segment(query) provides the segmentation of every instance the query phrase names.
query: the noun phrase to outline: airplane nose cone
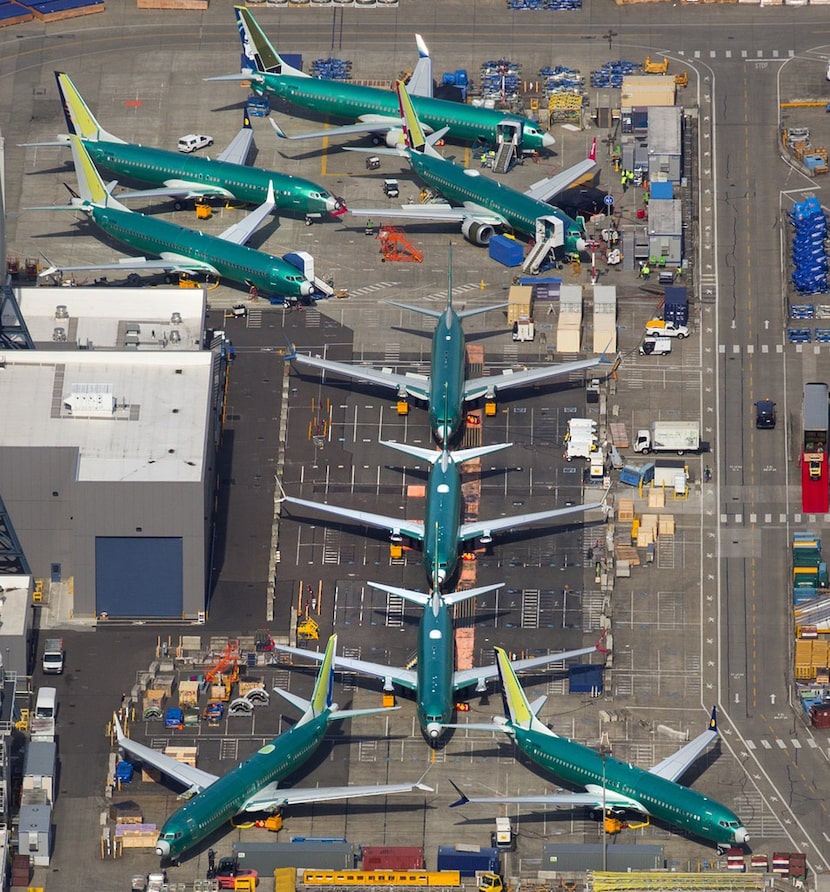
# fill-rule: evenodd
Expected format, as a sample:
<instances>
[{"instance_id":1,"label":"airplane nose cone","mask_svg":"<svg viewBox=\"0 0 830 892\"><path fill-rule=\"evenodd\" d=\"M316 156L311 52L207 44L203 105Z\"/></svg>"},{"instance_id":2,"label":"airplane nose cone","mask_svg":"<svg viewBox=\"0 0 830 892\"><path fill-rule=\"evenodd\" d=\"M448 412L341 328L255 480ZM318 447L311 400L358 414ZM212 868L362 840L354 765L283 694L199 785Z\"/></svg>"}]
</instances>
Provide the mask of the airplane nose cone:
<instances>
[{"instance_id":1,"label":"airplane nose cone","mask_svg":"<svg viewBox=\"0 0 830 892\"><path fill-rule=\"evenodd\" d=\"M164 840L158 840L156 844L155 851L158 856L165 858L169 857L170 853L170 845L168 841Z\"/></svg>"},{"instance_id":2,"label":"airplane nose cone","mask_svg":"<svg viewBox=\"0 0 830 892\"><path fill-rule=\"evenodd\" d=\"M446 424L438 425L436 432L439 443L446 443L448 436L448 427Z\"/></svg>"},{"instance_id":3,"label":"airplane nose cone","mask_svg":"<svg viewBox=\"0 0 830 892\"><path fill-rule=\"evenodd\" d=\"M742 827L735 830L735 842L738 844L744 844L748 842L750 838L747 829Z\"/></svg>"},{"instance_id":4,"label":"airplane nose cone","mask_svg":"<svg viewBox=\"0 0 830 892\"><path fill-rule=\"evenodd\" d=\"M587 243L585 239L576 239L576 245L577 251L582 252L587 249Z\"/></svg>"},{"instance_id":5,"label":"airplane nose cone","mask_svg":"<svg viewBox=\"0 0 830 892\"><path fill-rule=\"evenodd\" d=\"M329 213L334 216L339 216L347 212L347 208L344 199L331 195L326 200L326 208Z\"/></svg>"},{"instance_id":6,"label":"airplane nose cone","mask_svg":"<svg viewBox=\"0 0 830 892\"><path fill-rule=\"evenodd\" d=\"M446 569L439 569L437 572L436 577L439 584L443 583L446 579Z\"/></svg>"},{"instance_id":7,"label":"airplane nose cone","mask_svg":"<svg viewBox=\"0 0 830 892\"><path fill-rule=\"evenodd\" d=\"M545 132L542 138L542 146L545 148L550 148L554 145L556 141L552 134Z\"/></svg>"},{"instance_id":8,"label":"airplane nose cone","mask_svg":"<svg viewBox=\"0 0 830 892\"><path fill-rule=\"evenodd\" d=\"M300 288L302 296L309 296L313 294L314 288L313 283L306 281L301 284Z\"/></svg>"}]
</instances>

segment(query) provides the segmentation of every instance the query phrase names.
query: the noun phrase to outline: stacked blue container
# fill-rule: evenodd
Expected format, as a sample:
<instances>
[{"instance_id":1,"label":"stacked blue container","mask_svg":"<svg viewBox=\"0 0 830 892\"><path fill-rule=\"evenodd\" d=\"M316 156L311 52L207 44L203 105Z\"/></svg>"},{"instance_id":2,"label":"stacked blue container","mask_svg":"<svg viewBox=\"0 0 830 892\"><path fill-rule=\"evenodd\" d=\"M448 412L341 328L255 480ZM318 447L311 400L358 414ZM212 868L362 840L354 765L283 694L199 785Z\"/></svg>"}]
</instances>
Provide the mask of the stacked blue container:
<instances>
[{"instance_id":1,"label":"stacked blue container","mask_svg":"<svg viewBox=\"0 0 830 892\"><path fill-rule=\"evenodd\" d=\"M792 274L792 283L800 293L822 293L828 290L827 276L828 264L825 246L827 231L826 218L817 197L811 196L803 201L795 203L793 210L788 216L796 231L793 243L793 258L794 270Z\"/></svg>"},{"instance_id":2,"label":"stacked blue container","mask_svg":"<svg viewBox=\"0 0 830 892\"><path fill-rule=\"evenodd\" d=\"M346 81L351 79L351 71L352 65L351 61L331 57L329 58L315 59L311 66L311 72L312 76L323 79L329 79L342 80Z\"/></svg>"},{"instance_id":3,"label":"stacked blue container","mask_svg":"<svg viewBox=\"0 0 830 892\"><path fill-rule=\"evenodd\" d=\"M504 59L486 61L481 68L481 94L486 99L498 99L506 101L512 101L519 98L519 89L520 64Z\"/></svg>"},{"instance_id":4,"label":"stacked blue container","mask_svg":"<svg viewBox=\"0 0 830 892\"><path fill-rule=\"evenodd\" d=\"M638 64L630 61L620 59L616 61L611 61L604 63L602 67L591 72L592 86L596 88L620 88L624 77L631 74L639 73L642 67Z\"/></svg>"}]
</instances>

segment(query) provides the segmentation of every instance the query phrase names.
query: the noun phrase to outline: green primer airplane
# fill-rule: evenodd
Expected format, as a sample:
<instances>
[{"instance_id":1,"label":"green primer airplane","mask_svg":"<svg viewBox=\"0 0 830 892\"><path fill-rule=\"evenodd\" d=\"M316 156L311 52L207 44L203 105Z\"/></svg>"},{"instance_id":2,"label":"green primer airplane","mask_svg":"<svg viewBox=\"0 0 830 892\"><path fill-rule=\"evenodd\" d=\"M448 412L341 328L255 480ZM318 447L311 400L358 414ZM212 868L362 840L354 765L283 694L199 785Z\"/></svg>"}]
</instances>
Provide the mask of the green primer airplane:
<instances>
[{"instance_id":1,"label":"green primer airplane","mask_svg":"<svg viewBox=\"0 0 830 892\"><path fill-rule=\"evenodd\" d=\"M440 586L451 579L457 566L459 545L478 537L483 544L491 543L494 532L553 521L603 507L603 503L591 503L505 517L461 523L462 493L458 464L510 446L505 444L458 450L451 453L445 444L440 451L387 441L380 441L385 445L431 464L426 490L425 521L412 521L283 495L281 499L290 504L331 515L341 521L351 520L366 526L390 530L392 542L400 542L404 535L424 543L424 553L429 556L425 566L429 588Z\"/></svg>"},{"instance_id":2,"label":"green primer airplane","mask_svg":"<svg viewBox=\"0 0 830 892\"><path fill-rule=\"evenodd\" d=\"M40 277L62 272L93 270L160 270L190 274L206 273L256 288L262 296L300 297L312 294L315 286L297 268L281 258L248 247L244 244L274 207L273 189L269 189L268 199L244 219L234 224L218 236L209 235L131 211L110 195L78 135L69 135L81 195L72 197L70 205L33 208L29 210L69 210L82 211L109 236L132 249L158 255L161 260L149 260L144 257L126 258L110 264L53 266L41 272Z\"/></svg>"},{"instance_id":3,"label":"green primer airplane","mask_svg":"<svg viewBox=\"0 0 830 892\"><path fill-rule=\"evenodd\" d=\"M454 636L451 609L455 604L502 588L504 583L444 594L437 587L429 594L377 583L369 582L371 586L424 607L418 628L416 669L383 665L358 659L334 656L335 670L366 675L384 680L384 690L391 692L394 684L415 693L418 718L422 733L430 745L437 745L452 720L456 707L456 693L475 684L477 692L485 692L487 681L498 676L497 664L464 670L455 670ZM596 646L525 659L514 664L518 672L587 655L601 649ZM320 661L324 655L302 649L279 645L274 646L279 651Z\"/></svg>"},{"instance_id":4,"label":"green primer airplane","mask_svg":"<svg viewBox=\"0 0 830 892\"><path fill-rule=\"evenodd\" d=\"M429 377L394 373L292 352L291 357L297 364L398 390L399 400L411 396L427 402L433 436L440 443L451 443L461 430L465 403L483 397L493 401L496 391L525 386L591 368L606 361L603 356L503 374L466 379L466 350L462 320L471 316L503 308L505 303L479 308L457 311L452 308L452 257L449 255L447 307L441 311L389 301L393 305L437 320L433 336Z\"/></svg>"},{"instance_id":5,"label":"green primer airplane","mask_svg":"<svg viewBox=\"0 0 830 892\"><path fill-rule=\"evenodd\" d=\"M182 763L126 736L119 721L115 719L118 745L124 752L157 769L187 788L188 801L170 816L161 829L156 846L156 855L173 861L239 814L246 812L278 812L282 806L367 796L388 795L419 790L432 793L432 789L420 783L332 787L278 788L279 783L298 769L316 752L331 722L389 711L383 708L340 710L332 700L334 663L337 635L329 639L310 701L277 687L273 690L304 712L295 725L271 740L255 753L225 775L217 776Z\"/></svg>"},{"instance_id":6,"label":"green primer airplane","mask_svg":"<svg viewBox=\"0 0 830 892\"><path fill-rule=\"evenodd\" d=\"M495 179L487 177L475 168L466 169L444 158L427 140L417 111L403 83L398 81L397 90L407 149L406 155L413 170L426 185L440 193L450 204L407 205L399 208L353 209L352 214L422 221L459 222L466 240L479 245L487 245L496 228L512 230L534 239L540 246L552 239L552 244L570 254L583 252L587 245L583 223L573 219L559 209L547 203L545 199L558 191L563 178L572 182L591 171L596 165L594 144L590 158L557 176L535 184L526 192L520 192Z\"/></svg>"},{"instance_id":7,"label":"green primer airplane","mask_svg":"<svg viewBox=\"0 0 830 892\"><path fill-rule=\"evenodd\" d=\"M327 131L327 135L361 132L386 132L386 144L393 148L400 143L401 122L396 99L391 91L346 82L314 78L287 64L273 47L250 12L244 7L236 6L235 10L243 51L243 77L250 81L252 90L260 94L270 94L319 114L355 120L361 123ZM496 143L500 135L514 135L520 148L538 150L552 146L556 140L535 122L523 117L495 110L433 98L431 73L426 78L416 68L413 91L421 92L413 99L424 126L436 131L447 127L450 137L462 141ZM240 80L239 74L210 78L208 80ZM421 63L428 56L423 41L419 41Z\"/></svg>"},{"instance_id":8,"label":"green primer airplane","mask_svg":"<svg viewBox=\"0 0 830 892\"><path fill-rule=\"evenodd\" d=\"M325 215L340 216L346 209L342 201L320 186L308 180L279 172L250 167L245 164L252 143L253 131L246 115L245 125L226 150L216 159L168 151L121 140L101 127L67 74L54 72L69 132L80 137L93 162L115 174L165 187L133 193L118 193L118 199L168 197L178 199L218 197L258 205L266 200L270 183L274 191L276 209L304 214L308 223ZM68 144L68 137L63 135L59 144Z\"/></svg>"},{"instance_id":9,"label":"green primer airplane","mask_svg":"<svg viewBox=\"0 0 830 892\"><path fill-rule=\"evenodd\" d=\"M454 727L497 731L508 735L528 758L547 772L573 786L583 788L586 792L565 792L524 796L468 797L454 784L461 797L454 805L458 806L470 803L518 803L559 807L587 807L617 816L632 812L651 817L717 844L719 848L742 845L749 841L748 832L736 815L724 805L676 782L719 735L714 708L707 730L647 771L556 735L537 717L546 697L529 703L504 649L495 648L507 717L497 717L492 725L461 724Z\"/></svg>"}]
</instances>

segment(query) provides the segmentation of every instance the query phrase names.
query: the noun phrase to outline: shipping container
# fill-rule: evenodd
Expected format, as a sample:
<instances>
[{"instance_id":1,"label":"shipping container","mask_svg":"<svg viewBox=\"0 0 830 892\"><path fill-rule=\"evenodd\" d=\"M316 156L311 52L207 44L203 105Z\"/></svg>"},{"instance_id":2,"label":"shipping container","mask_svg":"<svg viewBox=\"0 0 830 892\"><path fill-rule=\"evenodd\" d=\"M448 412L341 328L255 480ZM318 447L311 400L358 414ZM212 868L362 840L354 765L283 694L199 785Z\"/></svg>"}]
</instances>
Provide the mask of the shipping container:
<instances>
[{"instance_id":1,"label":"shipping container","mask_svg":"<svg viewBox=\"0 0 830 892\"><path fill-rule=\"evenodd\" d=\"M772 872L786 875L789 874L790 864L790 852L774 852L772 859Z\"/></svg>"},{"instance_id":2,"label":"shipping container","mask_svg":"<svg viewBox=\"0 0 830 892\"><path fill-rule=\"evenodd\" d=\"M362 867L363 871L386 870L423 870L425 866L424 849L418 847L396 846L362 846Z\"/></svg>"},{"instance_id":3,"label":"shipping container","mask_svg":"<svg viewBox=\"0 0 830 892\"><path fill-rule=\"evenodd\" d=\"M656 845L615 844L605 847L601 844L544 844L540 870L561 873L603 869L603 848L605 848L607 871L626 873L633 871L664 870L666 866L662 846Z\"/></svg>"},{"instance_id":4,"label":"shipping container","mask_svg":"<svg viewBox=\"0 0 830 892\"><path fill-rule=\"evenodd\" d=\"M665 289L663 313L663 317L666 322L671 321L679 325L687 325L689 316L687 291L685 286L670 286Z\"/></svg>"},{"instance_id":5,"label":"shipping container","mask_svg":"<svg viewBox=\"0 0 830 892\"><path fill-rule=\"evenodd\" d=\"M587 693L595 695L601 694L603 690L603 669L602 665L579 664L568 666L569 693Z\"/></svg>"},{"instance_id":6,"label":"shipping container","mask_svg":"<svg viewBox=\"0 0 830 892\"><path fill-rule=\"evenodd\" d=\"M505 236L493 235L488 244L489 257L507 267L516 267L522 264L524 257L524 245L515 239Z\"/></svg>"},{"instance_id":7,"label":"shipping container","mask_svg":"<svg viewBox=\"0 0 830 892\"><path fill-rule=\"evenodd\" d=\"M238 858L242 867L256 869L260 875L272 875L276 869L285 867L327 869L354 869L356 865L356 851L354 845L342 842L320 843L301 842L283 843L234 841L232 847L232 854Z\"/></svg>"},{"instance_id":8,"label":"shipping container","mask_svg":"<svg viewBox=\"0 0 830 892\"><path fill-rule=\"evenodd\" d=\"M437 858L437 867L438 871L449 870L457 870L462 877L474 877L478 871L501 873L500 866L500 853L496 847L480 847L460 844L455 846L451 845L439 846Z\"/></svg>"},{"instance_id":9,"label":"shipping container","mask_svg":"<svg viewBox=\"0 0 830 892\"><path fill-rule=\"evenodd\" d=\"M759 853L757 854L752 854L750 865L752 870L767 872L769 871L769 861L768 856L764 853Z\"/></svg>"}]
</instances>

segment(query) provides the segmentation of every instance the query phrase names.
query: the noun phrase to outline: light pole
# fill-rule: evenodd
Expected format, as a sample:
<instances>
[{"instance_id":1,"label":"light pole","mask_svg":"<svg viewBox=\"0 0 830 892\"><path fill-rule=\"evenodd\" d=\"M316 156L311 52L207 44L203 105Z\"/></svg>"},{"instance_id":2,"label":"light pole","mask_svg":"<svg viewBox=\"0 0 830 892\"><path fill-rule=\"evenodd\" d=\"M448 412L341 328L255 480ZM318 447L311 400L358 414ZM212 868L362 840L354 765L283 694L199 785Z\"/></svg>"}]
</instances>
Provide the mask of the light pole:
<instances>
[{"instance_id":1,"label":"light pole","mask_svg":"<svg viewBox=\"0 0 830 892\"><path fill-rule=\"evenodd\" d=\"M602 871L606 873L607 867L607 840L606 817L606 766L608 754L603 747L601 754L602 758Z\"/></svg>"}]
</instances>

